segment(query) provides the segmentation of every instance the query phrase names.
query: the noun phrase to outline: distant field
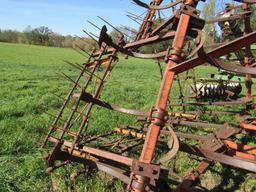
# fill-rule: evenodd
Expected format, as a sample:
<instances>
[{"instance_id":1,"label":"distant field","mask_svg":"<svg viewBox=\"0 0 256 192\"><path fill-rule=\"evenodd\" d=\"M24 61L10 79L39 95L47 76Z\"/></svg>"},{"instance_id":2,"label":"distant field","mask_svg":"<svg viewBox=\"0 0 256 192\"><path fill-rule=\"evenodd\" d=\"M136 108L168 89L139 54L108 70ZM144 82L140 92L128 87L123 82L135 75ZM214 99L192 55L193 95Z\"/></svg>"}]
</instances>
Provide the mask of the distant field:
<instances>
[{"instance_id":1,"label":"distant field","mask_svg":"<svg viewBox=\"0 0 256 192\"><path fill-rule=\"evenodd\" d=\"M54 94L62 95L64 98L70 87L70 83L64 80L57 73L64 72L72 77L76 76L77 71L63 62L65 60L74 61L80 63L84 63L84 58L71 49L54 48L26 45L0 43L0 147L0 191L22 191L26 192L31 191L68 191L65 187L65 176L63 172L59 171L51 177L46 173L46 166L43 158L46 154L45 150L40 149L40 145L47 132L48 126L53 119L44 112L55 114L62 102ZM102 94L102 98L107 101L129 108L134 108L148 110L153 106L157 93L160 81L159 70L154 61L147 61L135 59L125 60L122 56L119 61L108 80ZM202 177L202 185L212 186L213 191L244 191L256 191L256 183L254 179L245 180L251 176L242 171L238 171L218 165L213 168L213 173L207 172L204 179ZM109 113L104 110L98 110L90 125L91 131L95 133L111 129L120 124L132 123L134 118L114 113ZM97 191L120 191L121 185L119 182L110 187L108 182L110 179L104 175L96 175L82 178L79 185L79 191L88 191L92 192ZM179 171L184 172L191 168L197 161L188 160L187 155L181 154L177 157L182 157L175 163ZM208 76L217 70L210 67L203 66L198 68L197 75L201 77ZM174 84L173 94L177 95L177 85ZM222 118L221 121L232 120L232 117ZM251 144L256 146L254 140L250 140ZM223 173L226 177L220 177Z\"/></svg>"}]
</instances>

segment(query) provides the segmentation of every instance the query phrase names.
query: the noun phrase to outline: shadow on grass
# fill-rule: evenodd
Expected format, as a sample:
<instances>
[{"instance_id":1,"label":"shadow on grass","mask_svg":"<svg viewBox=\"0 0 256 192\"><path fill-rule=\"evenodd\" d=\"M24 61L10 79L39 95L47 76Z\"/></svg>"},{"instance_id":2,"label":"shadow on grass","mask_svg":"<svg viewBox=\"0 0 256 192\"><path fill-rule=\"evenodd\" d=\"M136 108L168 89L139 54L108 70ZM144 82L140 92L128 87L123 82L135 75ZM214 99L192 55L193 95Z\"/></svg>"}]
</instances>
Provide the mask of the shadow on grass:
<instances>
[{"instance_id":1,"label":"shadow on grass","mask_svg":"<svg viewBox=\"0 0 256 192\"><path fill-rule=\"evenodd\" d=\"M225 167L223 171L222 170L220 177L221 175L222 180L220 184L215 187L215 188L210 191L213 192L221 192L219 191L226 192L233 192L240 189L241 185L245 182L246 172L237 169L235 170L229 167Z\"/></svg>"}]
</instances>

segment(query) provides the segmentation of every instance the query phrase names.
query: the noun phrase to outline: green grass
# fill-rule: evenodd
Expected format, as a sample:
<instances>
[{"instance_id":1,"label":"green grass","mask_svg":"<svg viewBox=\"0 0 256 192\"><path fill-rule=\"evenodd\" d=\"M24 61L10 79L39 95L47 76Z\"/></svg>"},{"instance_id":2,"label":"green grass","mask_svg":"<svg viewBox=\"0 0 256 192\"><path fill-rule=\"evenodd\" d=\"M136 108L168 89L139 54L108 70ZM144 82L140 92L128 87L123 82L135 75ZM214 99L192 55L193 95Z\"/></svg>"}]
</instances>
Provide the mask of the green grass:
<instances>
[{"instance_id":1,"label":"green grass","mask_svg":"<svg viewBox=\"0 0 256 192\"><path fill-rule=\"evenodd\" d=\"M46 172L46 166L43 158L46 154L45 150L40 149L40 145L47 132L48 126L53 119L44 112L48 112L55 114L62 102L52 94L57 94L64 97L69 90L70 84L59 77L57 73L64 72L72 77L76 76L77 71L64 63L63 60L75 61L80 63L84 62L84 58L71 49L52 48L37 46L0 43L0 147L0 191L47 191L51 190L60 191L67 191L64 180L67 180L65 176L70 170L58 171L50 177ZM107 81L102 94L102 99L128 108L135 108L145 110L149 110L154 104L160 82L159 71L157 65L152 61L147 61L130 58L129 61L120 56L120 60ZM214 167L214 172L207 172L207 178L202 178L204 183L208 184L209 180L213 179L212 185L217 189L214 191L236 191L231 189L235 186L238 191L244 189L244 185L248 192L255 190L256 184L252 177L248 182L243 182L248 176L244 172L222 167L219 165ZM111 129L121 124L133 124L135 118L115 113L109 113L104 110L95 110L90 125L90 132L97 133ZM112 178L102 174L94 174L91 176L85 176L81 178L78 187L80 191L120 191L122 184L114 180L114 185ZM189 160L185 154L180 153L175 163L178 170L183 173L196 164L196 161ZM203 66L197 69L197 76L204 77L217 70L210 67ZM221 178L220 174L225 174L229 179L221 187L215 187L227 178ZM178 95L177 84L174 84L173 95ZM224 122L229 119L233 118L227 117L220 120ZM250 142L254 145L254 140Z\"/></svg>"}]
</instances>

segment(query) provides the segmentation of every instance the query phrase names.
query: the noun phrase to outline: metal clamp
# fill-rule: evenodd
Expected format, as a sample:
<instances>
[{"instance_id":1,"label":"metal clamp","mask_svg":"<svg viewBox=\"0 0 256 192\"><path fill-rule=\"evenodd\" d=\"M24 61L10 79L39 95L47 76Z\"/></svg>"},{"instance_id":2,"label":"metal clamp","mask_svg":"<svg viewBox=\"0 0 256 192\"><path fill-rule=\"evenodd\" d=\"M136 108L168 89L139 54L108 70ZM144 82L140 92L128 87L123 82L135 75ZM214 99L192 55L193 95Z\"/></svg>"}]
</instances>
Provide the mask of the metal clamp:
<instances>
[{"instance_id":1,"label":"metal clamp","mask_svg":"<svg viewBox=\"0 0 256 192\"><path fill-rule=\"evenodd\" d=\"M182 49L178 49L174 47L168 49L166 60L165 58L166 62L169 62L167 61L172 60L174 62L179 63L183 61L185 57L185 54L183 50Z\"/></svg>"},{"instance_id":2,"label":"metal clamp","mask_svg":"<svg viewBox=\"0 0 256 192\"><path fill-rule=\"evenodd\" d=\"M160 176L160 172L161 170L160 166L151 164L144 163L136 160L134 160L132 166L132 172L136 175L142 176L147 178L154 179L158 180Z\"/></svg>"},{"instance_id":3,"label":"metal clamp","mask_svg":"<svg viewBox=\"0 0 256 192\"><path fill-rule=\"evenodd\" d=\"M164 126L166 122L169 118L168 112L166 110L159 108L157 108L153 107L151 111L149 119L151 123L152 123L159 126Z\"/></svg>"}]
</instances>

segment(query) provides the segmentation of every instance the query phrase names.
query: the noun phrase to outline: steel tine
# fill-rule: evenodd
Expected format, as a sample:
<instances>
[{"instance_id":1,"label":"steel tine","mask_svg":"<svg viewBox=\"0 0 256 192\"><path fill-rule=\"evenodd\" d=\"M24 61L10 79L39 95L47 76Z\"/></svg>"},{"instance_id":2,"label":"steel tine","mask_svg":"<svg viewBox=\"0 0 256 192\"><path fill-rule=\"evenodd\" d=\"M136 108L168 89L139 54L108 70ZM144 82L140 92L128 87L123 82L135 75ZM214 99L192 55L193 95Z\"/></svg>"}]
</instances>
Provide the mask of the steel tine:
<instances>
[{"instance_id":1,"label":"steel tine","mask_svg":"<svg viewBox=\"0 0 256 192\"><path fill-rule=\"evenodd\" d=\"M82 90L82 87L71 78L69 76L62 72L60 72L60 75L64 77L68 80L80 87Z\"/></svg>"},{"instance_id":2,"label":"steel tine","mask_svg":"<svg viewBox=\"0 0 256 192\"><path fill-rule=\"evenodd\" d=\"M64 60L65 63L69 64L69 65L74 67L75 68L79 70L83 70L84 69L75 63L69 62L71 61Z\"/></svg>"},{"instance_id":3,"label":"steel tine","mask_svg":"<svg viewBox=\"0 0 256 192\"><path fill-rule=\"evenodd\" d=\"M139 22L131 16L130 15L126 15L128 18L135 22L139 25L141 25L141 23Z\"/></svg>"},{"instance_id":4,"label":"steel tine","mask_svg":"<svg viewBox=\"0 0 256 192\"><path fill-rule=\"evenodd\" d=\"M134 34L136 34L138 33L134 31L123 25L121 25L123 28L129 31Z\"/></svg>"},{"instance_id":5,"label":"steel tine","mask_svg":"<svg viewBox=\"0 0 256 192\"><path fill-rule=\"evenodd\" d=\"M50 93L59 99L63 100L67 100L65 98L61 97L61 96L54 93Z\"/></svg>"},{"instance_id":6,"label":"steel tine","mask_svg":"<svg viewBox=\"0 0 256 192\"><path fill-rule=\"evenodd\" d=\"M137 8L138 6L138 5L132 1L130 3L136 6Z\"/></svg>"},{"instance_id":7,"label":"steel tine","mask_svg":"<svg viewBox=\"0 0 256 192\"><path fill-rule=\"evenodd\" d=\"M125 34L122 32L117 28L107 21L101 17L100 16L96 16L99 18L104 22L110 26L119 33L121 34L119 35L125 36L131 39L133 38L129 36L130 35Z\"/></svg>"},{"instance_id":8,"label":"steel tine","mask_svg":"<svg viewBox=\"0 0 256 192\"><path fill-rule=\"evenodd\" d=\"M84 30L83 31L83 32L96 42L98 45L98 42L91 34Z\"/></svg>"},{"instance_id":9,"label":"steel tine","mask_svg":"<svg viewBox=\"0 0 256 192\"><path fill-rule=\"evenodd\" d=\"M82 71L83 69L83 68L82 64L80 64L76 62L74 63L72 63L81 69Z\"/></svg>"},{"instance_id":10,"label":"steel tine","mask_svg":"<svg viewBox=\"0 0 256 192\"><path fill-rule=\"evenodd\" d=\"M92 57L91 56L91 54L89 53L83 48L76 44L75 44L78 48L89 56L89 57L86 58ZM80 39L86 43L89 43L85 41L85 39L79 36L75 36Z\"/></svg>"},{"instance_id":11,"label":"steel tine","mask_svg":"<svg viewBox=\"0 0 256 192\"><path fill-rule=\"evenodd\" d=\"M76 111L72 110L74 109L72 108L68 106L67 105L67 109L71 110L72 111L75 111L73 112L80 115L84 117L88 116L82 112L81 112L77 110L74 110ZM71 125L72 125L72 124L71 123Z\"/></svg>"},{"instance_id":12,"label":"steel tine","mask_svg":"<svg viewBox=\"0 0 256 192\"><path fill-rule=\"evenodd\" d=\"M91 73L90 71L86 70L86 73L89 75L91 75L95 77L101 81L105 81L103 79L95 74Z\"/></svg>"},{"instance_id":13,"label":"steel tine","mask_svg":"<svg viewBox=\"0 0 256 192\"><path fill-rule=\"evenodd\" d=\"M102 81L104 80L95 74L86 69L85 68L85 73L86 73L91 76L91 75L97 78ZM78 65L77 62L76 64Z\"/></svg>"},{"instance_id":14,"label":"steel tine","mask_svg":"<svg viewBox=\"0 0 256 192\"><path fill-rule=\"evenodd\" d=\"M45 111L44 113L49 116L56 118L56 116L52 114ZM65 122L65 121L60 118L59 119L60 121Z\"/></svg>"},{"instance_id":15,"label":"steel tine","mask_svg":"<svg viewBox=\"0 0 256 192\"><path fill-rule=\"evenodd\" d=\"M84 57L88 58L88 56L87 56L75 48L73 46L72 49ZM76 44L74 45L80 49L80 47Z\"/></svg>"},{"instance_id":16,"label":"steel tine","mask_svg":"<svg viewBox=\"0 0 256 192\"><path fill-rule=\"evenodd\" d=\"M89 53L83 48L76 44L74 45L79 48L82 52L86 53L90 58L91 54ZM82 37L81 39L83 40ZM86 57L88 58L87 55Z\"/></svg>"},{"instance_id":17,"label":"steel tine","mask_svg":"<svg viewBox=\"0 0 256 192\"><path fill-rule=\"evenodd\" d=\"M101 17L100 16L96 16L99 18L104 22L110 26L115 30L121 34L122 35L124 35L120 30L115 27L107 21Z\"/></svg>"},{"instance_id":18,"label":"steel tine","mask_svg":"<svg viewBox=\"0 0 256 192\"><path fill-rule=\"evenodd\" d=\"M159 10L160 15L164 16L162 17L165 18L166 18L166 15L162 12L164 11Z\"/></svg>"},{"instance_id":19,"label":"steel tine","mask_svg":"<svg viewBox=\"0 0 256 192\"><path fill-rule=\"evenodd\" d=\"M91 21L87 20L87 22L96 28L100 30L102 29L93 23Z\"/></svg>"},{"instance_id":20,"label":"steel tine","mask_svg":"<svg viewBox=\"0 0 256 192\"><path fill-rule=\"evenodd\" d=\"M97 39L98 39L100 38L96 35L90 32L90 34L96 38Z\"/></svg>"},{"instance_id":21,"label":"steel tine","mask_svg":"<svg viewBox=\"0 0 256 192\"><path fill-rule=\"evenodd\" d=\"M131 16L137 19L142 20L144 19L139 15L137 15L127 11L126 13Z\"/></svg>"},{"instance_id":22,"label":"steel tine","mask_svg":"<svg viewBox=\"0 0 256 192\"><path fill-rule=\"evenodd\" d=\"M132 30L125 26L121 25L125 30L129 31L135 35L137 35L137 32ZM130 39L134 40L136 38L134 37L130 37L129 35Z\"/></svg>"},{"instance_id":23,"label":"steel tine","mask_svg":"<svg viewBox=\"0 0 256 192\"><path fill-rule=\"evenodd\" d=\"M145 11L139 15L134 14L130 12L129 13L135 16L136 16L137 19L141 18L139 19L144 20L143 15L144 15L149 11Z\"/></svg>"},{"instance_id":24,"label":"steel tine","mask_svg":"<svg viewBox=\"0 0 256 192\"><path fill-rule=\"evenodd\" d=\"M128 11L126 11L126 13L137 17L141 17L140 16Z\"/></svg>"}]
</instances>

